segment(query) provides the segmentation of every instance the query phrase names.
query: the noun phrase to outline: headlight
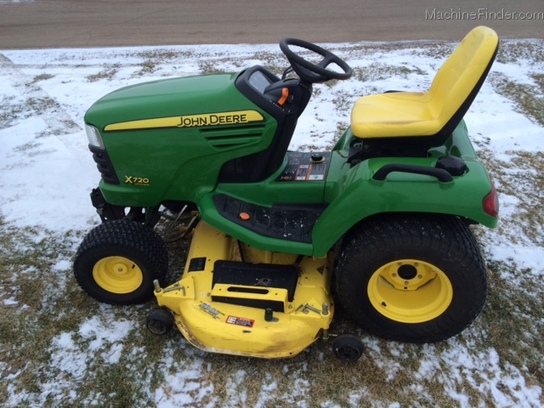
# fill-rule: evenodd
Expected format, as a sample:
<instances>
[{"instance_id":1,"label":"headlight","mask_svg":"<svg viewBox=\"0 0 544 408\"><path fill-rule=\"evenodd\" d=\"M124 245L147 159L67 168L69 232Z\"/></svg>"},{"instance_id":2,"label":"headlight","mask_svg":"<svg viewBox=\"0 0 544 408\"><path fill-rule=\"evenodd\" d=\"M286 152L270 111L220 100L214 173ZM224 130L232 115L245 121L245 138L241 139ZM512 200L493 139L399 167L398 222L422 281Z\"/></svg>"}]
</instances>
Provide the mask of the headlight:
<instances>
[{"instance_id":1,"label":"headlight","mask_svg":"<svg viewBox=\"0 0 544 408\"><path fill-rule=\"evenodd\" d=\"M90 145L104 150L104 146L100 133L97 128L91 125L87 124L85 124L85 128L88 140Z\"/></svg>"}]
</instances>

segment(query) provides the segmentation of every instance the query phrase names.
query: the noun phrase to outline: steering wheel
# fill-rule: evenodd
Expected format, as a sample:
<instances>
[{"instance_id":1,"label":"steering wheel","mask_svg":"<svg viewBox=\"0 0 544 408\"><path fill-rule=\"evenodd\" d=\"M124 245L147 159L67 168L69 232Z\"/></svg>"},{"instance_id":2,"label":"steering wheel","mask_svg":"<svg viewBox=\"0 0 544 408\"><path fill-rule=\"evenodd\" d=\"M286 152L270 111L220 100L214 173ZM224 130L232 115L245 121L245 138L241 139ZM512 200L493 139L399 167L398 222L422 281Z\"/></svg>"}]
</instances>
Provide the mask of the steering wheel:
<instances>
[{"instance_id":1,"label":"steering wheel","mask_svg":"<svg viewBox=\"0 0 544 408\"><path fill-rule=\"evenodd\" d=\"M352 68L343 60L331 52L324 49L315 44L302 40L294 38L285 38L280 41L280 48L289 61L293 69L303 82L311 83L321 83L333 79L345 80L351 77L352 73ZM317 64L310 62L293 51L289 46L296 46L313 52L323 57L323 60ZM327 69L330 64L336 64L341 70L341 72Z\"/></svg>"}]
</instances>

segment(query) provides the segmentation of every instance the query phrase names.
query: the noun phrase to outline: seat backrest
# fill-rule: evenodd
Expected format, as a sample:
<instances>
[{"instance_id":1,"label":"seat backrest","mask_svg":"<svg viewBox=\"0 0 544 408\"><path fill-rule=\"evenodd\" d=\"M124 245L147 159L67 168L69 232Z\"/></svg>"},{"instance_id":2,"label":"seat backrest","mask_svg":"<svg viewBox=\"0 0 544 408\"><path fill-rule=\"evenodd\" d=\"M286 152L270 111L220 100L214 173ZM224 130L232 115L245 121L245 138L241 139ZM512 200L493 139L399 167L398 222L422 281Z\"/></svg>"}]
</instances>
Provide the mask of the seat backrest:
<instances>
[{"instance_id":1,"label":"seat backrest","mask_svg":"<svg viewBox=\"0 0 544 408\"><path fill-rule=\"evenodd\" d=\"M440 132L450 134L465 114L476 96L488 73L494 60L498 47L499 40L495 31L485 26L479 26L470 31L438 71L432 83L429 93L432 97L431 108L439 121L447 124Z\"/></svg>"}]
</instances>

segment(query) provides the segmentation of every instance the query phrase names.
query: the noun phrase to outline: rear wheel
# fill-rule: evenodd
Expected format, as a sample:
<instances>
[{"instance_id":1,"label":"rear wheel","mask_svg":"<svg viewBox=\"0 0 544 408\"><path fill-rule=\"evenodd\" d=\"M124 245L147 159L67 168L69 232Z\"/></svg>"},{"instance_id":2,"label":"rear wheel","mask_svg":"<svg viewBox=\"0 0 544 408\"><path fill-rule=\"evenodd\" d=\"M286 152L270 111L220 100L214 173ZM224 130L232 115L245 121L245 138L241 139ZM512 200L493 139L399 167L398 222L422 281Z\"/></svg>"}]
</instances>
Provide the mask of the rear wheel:
<instances>
[{"instance_id":1,"label":"rear wheel","mask_svg":"<svg viewBox=\"0 0 544 408\"><path fill-rule=\"evenodd\" d=\"M118 220L104 223L91 230L84 239L78 250L74 263L74 274L79 285L92 297L102 302L113 304L127 304L142 303L150 299L153 294L153 279L162 280L167 272L168 264L168 257L166 248L160 237L152 230L144 225L130 220Z\"/></svg>"},{"instance_id":2,"label":"rear wheel","mask_svg":"<svg viewBox=\"0 0 544 408\"><path fill-rule=\"evenodd\" d=\"M458 218L442 216L427 217L421 215L407 216L391 215L386 218L369 220L356 227L345 239L337 265L336 278L339 301L354 321L371 333L392 340L420 343L440 341L456 335L469 325L481 311L485 302L487 287L486 269L476 242L467 226Z\"/></svg>"}]
</instances>

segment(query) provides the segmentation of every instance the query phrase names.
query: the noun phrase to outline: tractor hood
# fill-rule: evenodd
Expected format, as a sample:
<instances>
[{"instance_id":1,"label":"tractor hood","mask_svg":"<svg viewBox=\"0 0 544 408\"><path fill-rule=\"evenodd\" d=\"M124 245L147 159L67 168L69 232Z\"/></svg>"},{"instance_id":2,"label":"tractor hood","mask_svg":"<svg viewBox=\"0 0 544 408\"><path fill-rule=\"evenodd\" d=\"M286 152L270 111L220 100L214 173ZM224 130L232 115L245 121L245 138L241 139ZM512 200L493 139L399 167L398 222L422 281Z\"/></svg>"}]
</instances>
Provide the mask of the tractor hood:
<instances>
[{"instance_id":1,"label":"tractor hood","mask_svg":"<svg viewBox=\"0 0 544 408\"><path fill-rule=\"evenodd\" d=\"M88 109L85 116L85 122L94 125L102 132L107 125L136 121L223 111L230 111L249 108L253 105L237 90L234 84L238 74L219 74L211 75L177 78L155 81L126 87L115 91L101 98Z\"/></svg>"}]
</instances>

